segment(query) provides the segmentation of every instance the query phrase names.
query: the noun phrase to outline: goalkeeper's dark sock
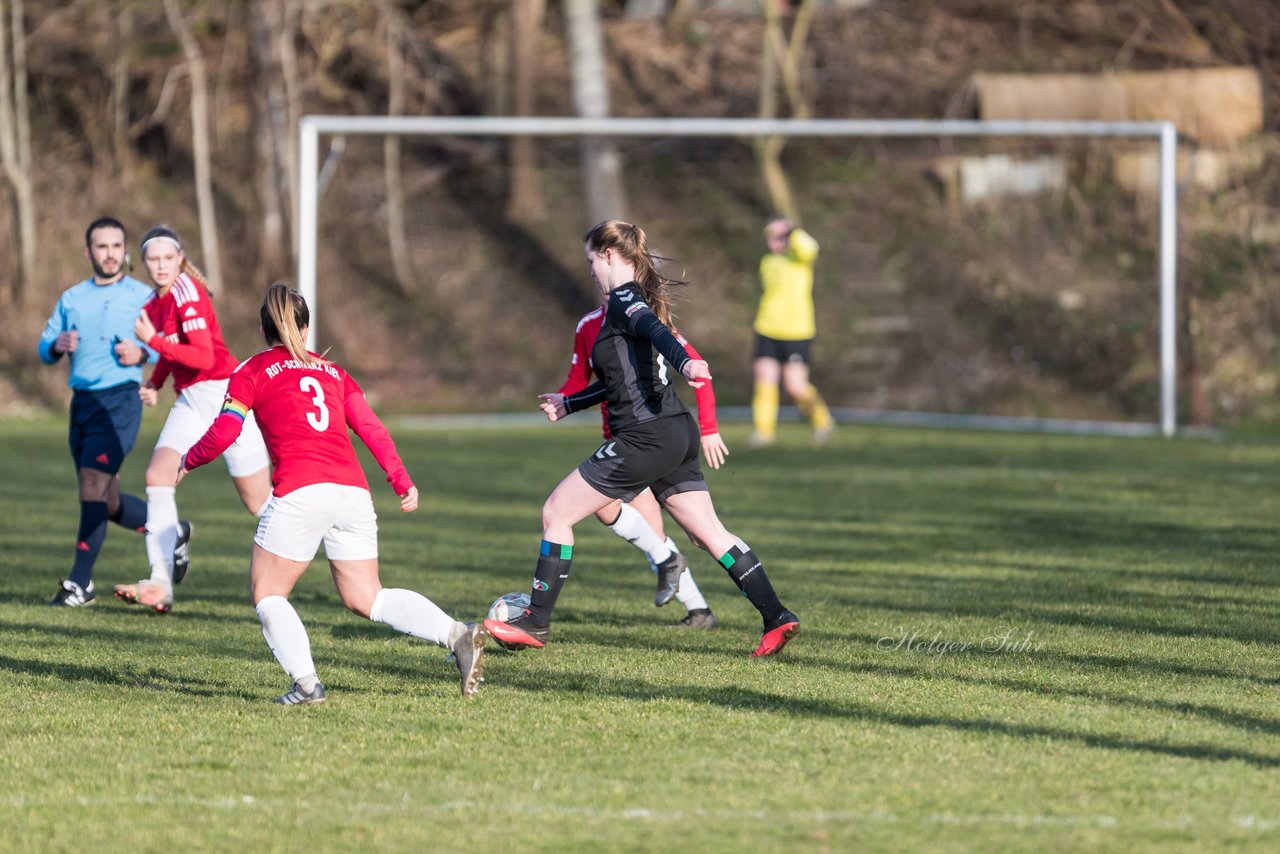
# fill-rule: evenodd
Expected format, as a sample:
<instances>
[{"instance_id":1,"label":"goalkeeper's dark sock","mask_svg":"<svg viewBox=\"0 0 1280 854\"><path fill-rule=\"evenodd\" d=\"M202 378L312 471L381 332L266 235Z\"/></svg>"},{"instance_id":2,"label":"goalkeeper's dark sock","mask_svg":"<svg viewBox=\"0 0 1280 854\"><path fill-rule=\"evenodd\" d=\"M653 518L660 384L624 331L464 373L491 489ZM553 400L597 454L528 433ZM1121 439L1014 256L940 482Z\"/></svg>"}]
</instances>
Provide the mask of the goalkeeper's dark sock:
<instances>
[{"instance_id":1,"label":"goalkeeper's dark sock","mask_svg":"<svg viewBox=\"0 0 1280 854\"><path fill-rule=\"evenodd\" d=\"M75 556L69 579L83 589L87 589L92 579L93 567L106 536L108 516L108 509L106 501L82 501Z\"/></svg>"},{"instance_id":2,"label":"goalkeeper's dark sock","mask_svg":"<svg viewBox=\"0 0 1280 854\"><path fill-rule=\"evenodd\" d=\"M539 626L549 625L558 596L568 577L572 558L572 546L553 543L543 539L532 586L530 610L533 622Z\"/></svg>"},{"instance_id":3,"label":"goalkeeper's dark sock","mask_svg":"<svg viewBox=\"0 0 1280 854\"><path fill-rule=\"evenodd\" d=\"M115 513L110 516L109 521L139 533L144 533L147 517L147 502L135 495L121 493L119 505Z\"/></svg>"},{"instance_id":4,"label":"goalkeeper's dark sock","mask_svg":"<svg viewBox=\"0 0 1280 854\"><path fill-rule=\"evenodd\" d=\"M767 630L771 627L771 623L780 620L788 613L778 598L761 562L750 548L744 550L736 545L720 558L720 562L739 589L759 611L763 619Z\"/></svg>"}]
</instances>

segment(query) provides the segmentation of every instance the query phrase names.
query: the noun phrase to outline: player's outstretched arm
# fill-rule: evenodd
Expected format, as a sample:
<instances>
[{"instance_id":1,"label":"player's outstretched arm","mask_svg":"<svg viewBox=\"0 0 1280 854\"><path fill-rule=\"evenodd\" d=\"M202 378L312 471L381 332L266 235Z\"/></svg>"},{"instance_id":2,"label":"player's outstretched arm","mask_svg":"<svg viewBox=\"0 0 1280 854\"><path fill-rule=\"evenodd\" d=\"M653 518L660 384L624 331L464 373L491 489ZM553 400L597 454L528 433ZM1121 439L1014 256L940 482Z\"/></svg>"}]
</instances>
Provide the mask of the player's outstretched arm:
<instances>
[{"instance_id":1,"label":"player's outstretched arm","mask_svg":"<svg viewBox=\"0 0 1280 854\"><path fill-rule=\"evenodd\" d=\"M599 381L574 394L561 397L561 404L565 414L560 417L598 405L604 402L607 396L607 388L603 382ZM548 414L548 418L553 421L557 419ZM545 400L542 406L546 412ZM539 397L546 397L544 394Z\"/></svg>"},{"instance_id":2,"label":"player's outstretched arm","mask_svg":"<svg viewBox=\"0 0 1280 854\"><path fill-rule=\"evenodd\" d=\"M214 460L233 444L240 434L249 407L230 397L224 404L221 412L203 436L182 456L175 485L181 482L187 472Z\"/></svg>"},{"instance_id":3,"label":"player's outstretched arm","mask_svg":"<svg viewBox=\"0 0 1280 854\"><path fill-rule=\"evenodd\" d=\"M396 494L404 499L412 489L416 508L417 491L400 457L388 430L371 408L358 384L348 375L346 379L347 391L344 401L344 414L348 425L367 446L382 469Z\"/></svg>"}]
</instances>

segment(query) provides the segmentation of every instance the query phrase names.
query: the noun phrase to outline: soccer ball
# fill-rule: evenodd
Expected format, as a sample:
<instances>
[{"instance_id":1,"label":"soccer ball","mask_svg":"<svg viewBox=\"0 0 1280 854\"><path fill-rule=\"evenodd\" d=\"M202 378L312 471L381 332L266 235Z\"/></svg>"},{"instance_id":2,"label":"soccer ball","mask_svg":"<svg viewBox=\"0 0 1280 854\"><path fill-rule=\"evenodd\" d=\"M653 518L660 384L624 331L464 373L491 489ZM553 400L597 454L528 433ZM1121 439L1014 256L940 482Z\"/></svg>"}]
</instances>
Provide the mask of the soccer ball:
<instances>
[{"instance_id":1,"label":"soccer ball","mask_svg":"<svg viewBox=\"0 0 1280 854\"><path fill-rule=\"evenodd\" d=\"M504 622L508 622L523 613L530 605L530 598L528 594L512 592L504 595L493 602L488 612L488 618Z\"/></svg>"}]
</instances>

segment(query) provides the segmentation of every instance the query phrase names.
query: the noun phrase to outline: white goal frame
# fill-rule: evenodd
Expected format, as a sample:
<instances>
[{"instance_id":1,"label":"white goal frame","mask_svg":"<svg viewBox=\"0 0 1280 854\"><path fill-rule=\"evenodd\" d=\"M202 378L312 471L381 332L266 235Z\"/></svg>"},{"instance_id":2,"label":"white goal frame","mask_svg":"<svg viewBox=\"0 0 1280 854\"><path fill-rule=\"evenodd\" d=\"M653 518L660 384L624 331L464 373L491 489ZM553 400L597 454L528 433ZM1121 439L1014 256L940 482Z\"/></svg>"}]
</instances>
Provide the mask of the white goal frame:
<instances>
[{"instance_id":1,"label":"white goal frame","mask_svg":"<svg viewBox=\"0 0 1280 854\"><path fill-rule=\"evenodd\" d=\"M1074 432L1126 434L1156 432L1170 438L1176 434L1176 300L1177 194L1176 179L1177 129L1172 122L1032 121L780 119L680 118L641 119L552 117L414 117L310 115L299 122L300 159L297 284L312 311L308 345L315 348L317 303L316 294L319 185L319 138L323 134L339 137L347 135L551 136L655 137L660 136L760 138L773 136L796 137L904 138L991 137L1119 137L1156 139L1159 143L1159 322L1160 404L1156 425L1056 421L1048 429L1060 429L1073 423L1094 425ZM1046 424L1038 419L1024 419L1026 429L1045 429ZM980 416L972 416L973 426L999 426ZM963 423L966 416L951 416L952 423Z\"/></svg>"}]
</instances>

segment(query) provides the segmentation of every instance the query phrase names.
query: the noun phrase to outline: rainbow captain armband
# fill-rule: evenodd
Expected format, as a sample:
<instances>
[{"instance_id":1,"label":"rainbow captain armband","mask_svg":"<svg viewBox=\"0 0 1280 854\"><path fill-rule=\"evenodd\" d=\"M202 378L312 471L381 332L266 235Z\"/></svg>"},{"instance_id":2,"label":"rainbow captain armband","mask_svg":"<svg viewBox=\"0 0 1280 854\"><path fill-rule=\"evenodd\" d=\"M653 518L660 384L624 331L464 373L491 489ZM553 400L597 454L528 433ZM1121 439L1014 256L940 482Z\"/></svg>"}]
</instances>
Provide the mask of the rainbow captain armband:
<instances>
[{"instance_id":1,"label":"rainbow captain armband","mask_svg":"<svg viewBox=\"0 0 1280 854\"><path fill-rule=\"evenodd\" d=\"M241 421L245 420L250 407L232 398L228 397L224 402L221 412L224 414L229 414L235 416Z\"/></svg>"}]
</instances>

